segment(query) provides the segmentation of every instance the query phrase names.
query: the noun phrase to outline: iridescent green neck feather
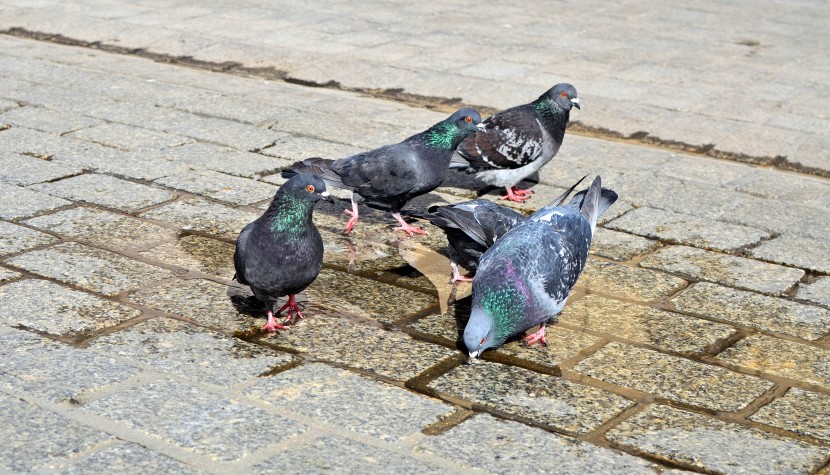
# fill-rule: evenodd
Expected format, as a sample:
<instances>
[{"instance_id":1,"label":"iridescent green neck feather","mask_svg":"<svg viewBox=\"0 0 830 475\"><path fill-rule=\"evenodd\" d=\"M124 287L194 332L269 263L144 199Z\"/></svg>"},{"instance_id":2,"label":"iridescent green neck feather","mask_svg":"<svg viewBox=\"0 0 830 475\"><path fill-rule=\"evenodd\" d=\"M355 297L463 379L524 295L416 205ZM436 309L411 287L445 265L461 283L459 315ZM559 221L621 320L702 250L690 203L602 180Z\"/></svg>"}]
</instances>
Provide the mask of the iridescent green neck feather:
<instances>
[{"instance_id":1,"label":"iridescent green neck feather","mask_svg":"<svg viewBox=\"0 0 830 475\"><path fill-rule=\"evenodd\" d=\"M435 125L424 133L424 139L423 143L427 146L444 150L450 150L455 148L458 144L458 140L461 134L457 125L453 123L442 122Z\"/></svg>"},{"instance_id":2,"label":"iridescent green neck feather","mask_svg":"<svg viewBox=\"0 0 830 475\"><path fill-rule=\"evenodd\" d=\"M299 198L287 193L277 197L274 208L273 215L270 221L270 229L275 232L284 232L290 234L298 234L304 230L304 220L308 219L313 203L309 200Z\"/></svg>"},{"instance_id":3,"label":"iridescent green neck feather","mask_svg":"<svg viewBox=\"0 0 830 475\"><path fill-rule=\"evenodd\" d=\"M482 302L485 312L491 316L494 321L494 326L497 337L507 339L513 332L513 327L516 321L521 319L524 311L524 307L521 303L524 297L518 289L512 286L503 286L497 288L489 289Z\"/></svg>"}]
</instances>

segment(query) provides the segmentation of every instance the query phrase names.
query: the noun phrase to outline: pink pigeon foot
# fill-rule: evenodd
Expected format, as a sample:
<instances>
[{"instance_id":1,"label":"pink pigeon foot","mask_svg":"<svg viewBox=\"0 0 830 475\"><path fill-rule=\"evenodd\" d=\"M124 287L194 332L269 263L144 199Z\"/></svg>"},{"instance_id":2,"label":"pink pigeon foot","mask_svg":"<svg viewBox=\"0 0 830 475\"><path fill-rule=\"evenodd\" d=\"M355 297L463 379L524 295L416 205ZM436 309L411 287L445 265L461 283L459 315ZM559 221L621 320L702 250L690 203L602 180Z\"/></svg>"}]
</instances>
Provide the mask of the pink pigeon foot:
<instances>
[{"instance_id":1,"label":"pink pigeon foot","mask_svg":"<svg viewBox=\"0 0 830 475\"><path fill-rule=\"evenodd\" d=\"M473 278L468 275L462 276L459 271L457 264L451 261L451 266L453 271L453 275L451 280L451 284L454 284L458 282L472 282Z\"/></svg>"},{"instance_id":2,"label":"pink pigeon foot","mask_svg":"<svg viewBox=\"0 0 830 475\"><path fill-rule=\"evenodd\" d=\"M536 343L540 342L547 347L546 338L546 325L544 322L540 327L540 329L534 333L521 338L527 342L527 346L530 346Z\"/></svg>"},{"instance_id":3,"label":"pink pigeon foot","mask_svg":"<svg viewBox=\"0 0 830 475\"><path fill-rule=\"evenodd\" d=\"M522 203L528 199L534 192L531 190L522 190L517 188L514 186L512 187L506 187L506 195L501 197L500 200L508 200L516 202Z\"/></svg>"},{"instance_id":4,"label":"pink pigeon foot","mask_svg":"<svg viewBox=\"0 0 830 475\"><path fill-rule=\"evenodd\" d=\"M276 332L277 329L286 330L287 327L277 323L274 316L273 312L269 310L268 314L268 318L267 323L260 329L263 331L272 332Z\"/></svg>"},{"instance_id":5,"label":"pink pigeon foot","mask_svg":"<svg viewBox=\"0 0 830 475\"><path fill-rule=\"evenodd\" d=\"M347 223L347 225L344 234L348 235L354 227L358 220L359 215L358 214L357 206L354 202L352 211L347 209L343 212L351 216Z\"/></svg>"},{"instance_id":6,"label":"pink pigeon foot","mask_svg":"<svg viewBox=\"0 0 830 475\"><path fill-rule=\"evenodd\" d=\"M426 231L418 227L409 225L401 216L400 213L392 213L392 216L402 225L393 229L396 231L401 230L405 232L410 236L417 234L421 235L428 234Z\"/></svg>"},{"instance_id":7,"label":"pink pigeon foot","mask_svg":"<svg viewBox=\"0 0 830 475\"><path fill-rule=\"evenodd\" d=\"M295 300L295 295L291 294L287 303L280 309L278 313L282 312L283 310L288 309L288 311L285 322L286 324L291 323L296 320L303 318L303 316ZM295 310L296 312L296 318L292 315Z\"/></svg>"}]
</instances>

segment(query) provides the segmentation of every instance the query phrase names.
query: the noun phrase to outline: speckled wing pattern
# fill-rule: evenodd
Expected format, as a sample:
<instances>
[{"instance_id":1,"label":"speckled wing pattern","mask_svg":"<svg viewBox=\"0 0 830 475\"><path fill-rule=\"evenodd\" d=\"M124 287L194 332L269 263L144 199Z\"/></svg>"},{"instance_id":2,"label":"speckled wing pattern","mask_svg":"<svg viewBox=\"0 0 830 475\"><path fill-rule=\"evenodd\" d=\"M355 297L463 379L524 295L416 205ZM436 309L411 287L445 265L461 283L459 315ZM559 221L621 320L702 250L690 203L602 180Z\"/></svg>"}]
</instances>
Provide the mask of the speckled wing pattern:
<instances>
[{"instance_id":1,"label":"speckled wing pattern","mask_svg":"<svg viewBox=\"0 0 830 475\"><path fill-rule=\"evenodd\" d=\"M505 110L487 119L482 123L486 131L480 131L467 137L457 149L458 153L474 167L478 169L514 169L524 166L540 157L543 151L544 143L544 134L540 123L532 106L528 105L524 105Z\"/></svg>"}]
</instances>

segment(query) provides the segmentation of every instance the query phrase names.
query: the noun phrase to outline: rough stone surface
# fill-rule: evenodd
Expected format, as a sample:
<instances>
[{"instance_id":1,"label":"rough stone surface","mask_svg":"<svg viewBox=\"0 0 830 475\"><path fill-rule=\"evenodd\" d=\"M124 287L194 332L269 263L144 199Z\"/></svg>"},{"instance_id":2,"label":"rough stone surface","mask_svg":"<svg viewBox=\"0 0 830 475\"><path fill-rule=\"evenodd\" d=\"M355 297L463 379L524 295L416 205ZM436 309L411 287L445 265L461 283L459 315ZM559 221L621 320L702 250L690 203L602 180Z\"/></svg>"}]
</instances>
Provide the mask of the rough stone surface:
<instances>
[{"instance_id":1,"label":"rough stone surface","mask_svg":"<svg viewBox=\"0 0 830 475\"><path fill-rule=\"evenodd\" d=\"M21 274L2 267L0 267L0 284L4 283L11 280L18 278Z\"/></svg>"},{"instance_id":2,"label":"rough stone surface","mask_svg":"<svg viewBox=\"0 0 830 475\"><path fill-rule=\"evenodd\" d=\"M745 338L718 355L718 359L724 362L757 371L820 386L826 389L830 389L830 350L761 335L755 335Z\"/></svg>"},{"instance_id":3,"label":"rough stone surface","mask_svg":"<svg viewBox=\"0 0 830 475\"><path fill-rule=\"evenodd\" d=\"M589 295L567 306L560 317L561 323L596 332L600 332L628 340L653 346L664 351L695 354L704 352L711 345L720 340L728 338L735 330L729 326L639 305L626 303L597 296Z\"/></svg>"},{"instance_id":4,"label":"rough stone surface","mask_svg":"<svg viewBox=\"0 0 830 475\"><path fill-rule=\"evenodd\" d=\"M651 454L657 457L694 468L723 473L753 474L758 473L780 474L809 473L822 465L830 450L798 441L781 437L773 434L681 410L655 405L609 431L607 437L616 443Z\"/></svg>"},{"instance_id":5,"label":"rough stone surface","mask_svg":"<svg viewBox=\"0 0 830 475\"><path fill-rule=\"evenodd\" d=\"M172 242L167 242L140 253L144 257L187 269L202 272L215 277L230 279L234 274L233 256L235 248L232 244L196 235L189 235Z\"/></svg>"},{"instance_id":6,"label":"rough stone surface","mask_svg":"<svg viewBox=\"0 0 830 475\"><path fill-rule=\"evenodd\" d=\"M188 475L194 475L207 473L137 444L131 443L120 443L110 445L76 461L71 462L66 466L61 468L61 473L69 475L76 474L80 475L92 473L172 473ZM50 469L58 467L47 467Z\"/></svg>"},{"instance_id":7,"label":"rough stone surface","mask_svg":"<svg viewBox=\"0 0 830 475\"><path fill-rule=\"evenodd\" d=\"M17 185L27 185L54 180L65 177L79 174L83 172L81 168L39 159L39 158L18 154L14 154L0 157L0 180Z\"/></svg>"},{"instance_id":8,"label":"rough stone surface","mask_svg":"<svg viewBox=\"0 0 830 475\"><path fill-rule=\"evenodd\" d=\"M639 390L683 403L720 411L738 411L754 400L758 396L773 386L772 382L733 372L719 367L615 342L610 342L591 356L574 367L576 371L607 382Z\"/></svg>"},{"instance_id":9,"label":"rough stone surface","mask_svg":"<svg viewBox=\"0 0 830 475\"><path fill-rule=\"evenodd\" d=\"M654 250L658 247L658 243L654 241L630 234L628 234L604 228L597 228L591 244L591 253L600 256L617 261L627 261L638 255L646 254Z\"/></svg>"},{"instance_id":10,"label":"rough stone surface","mask_svg":"<svg viewBox=\"0 0 830 475\"><path fill-rule=\"evenodd\" d=\"M75 243L67 242L44 249L26 253L8 260L10 264L40 275L76 285L85 289L110 295L137 288L173 276L171 271L163 269L126 258L120 255Z\"/></svg>"},{"instance_id":11,"label":"rough stone surface","mask_svg":"<svg viewBox=\"0 0 830 475\"><path fill-rule=\"evenodd\" d=\"M139 311L86 293L67 288L51 282L37 279L25 279L0 287L0 308L7 325L18 325L51 334L62 335L91 331L110 326L140 315Z\"/></svg>"},{"instance_id":12,"label":"rough stone surface","mask_svg":"<svg viewBox=\"0 0 830 475\"><path fill-rule=\"evenodd\" d=\"M0 183L0 218L9 219L13 219L33 216L39 213L69 205L71 202L39 192L20 187L15 185Z\"/></svg>"},{"instance_id":13,"label":"rough stone surface","mask_svg":"<svg viewBox=\"0 0 830 475\"><path fill-rule=\"evenodd\" d=\"M33 185L33 189L71 200L82 201L128 212L134 211L172 199L174 195L168 191L99 174L88 174L69 178L55 182Z\"/></svg>"},{"instance_id":14,"label":"rough stone surface","mask_svg":"<svg viewBox=\"0 0 830 475\"><path fill-rule=\"evenodd\" d=\"M28 249L53 243L59 241L55 237L24 227L5 222L0 222L0 256L19 252Z\"/></svg>"},{"instance_id":15,"label":"rough stone surface","mask_svg":"<svg viewBox=\"0 0 830 475\"><path fill-rule=\"evenodd\" d=\"M830 277L822 277L809 284L800 284L797 294L796 293L797 298L820 304L830 308Z\"/></svg>"},{"instance_id":16,"label":"rough stone surface","mask_svg":"<svg viewBox=\"0 0 830 475\"><path fill-rule=\"evenodd\" d=\"M578 441L564 436L510 421L503 421L486 414L479 414L438 436L428 438L418 445L417 451L446 457L462 461L472 467L491 472L518 473L604 473L635 474L656 473L656 468L644 460L625 454Z\"/></svg>"},{"instance_id":17,"label":"rough stone surface","mask_svg":"<svg viewBox=\"0 0 830 475\"><path fill-rule=\"evenodd\" d=\"M140 216L149 219L174 224L186 231L190 230L203 232L222 237L235 239L241 231L244 226L259 217L257 214L242 210L229 207L197 198L188 198L179 200L144 213Z\"/></svg>"},{"instance_id":18,"label":"rough stone surface","mask_svg":"<svg viewBox=\"0 0 830 475\"><path fill-rule=\"evenodd\" d=\"M185 137L117 123L108 123L80 130L67 135L72 137L124 150L150 150L178 146L193 141Z\"/></svg>"},{"instance_id":19,"label":"rough stone surface","mask_svg":"<svg viewBox=\"0 0 830 475\"><path fill-rule=\"evenodd\" d=\"M586 434L634 403L632 401L602 390L579 385L563 379L520 368L482 361L476 361L472 364L461 365L430 383L429 387L441 394L478 403L490 409L526 418L558 429L577 434Z\"/></svg>"},{"instance_id":20,"label":"rough stone surface","mask_svg":"<svg viewBox=\"0 0 830 475\"><path fill-rule=\"evenodd\" d=\"M347 371L320 364L306 365L260 380L246 392L248 396L278 407L290 407L290 411L299 417L321 422L353 432L386 441L397 442L408 436L419 433L424 427L436 422L454 411L453 407L440 401L412 393L402 388L371 380ZM351 409L347 411L338 410L339 403L347 402Z\"/></svg>"},{"instance_id":21,"label":"rough stone surface","mask_svg":"<svg viewBox=\"0 0 830 475\"><path fill-rule=\"evenodd\" d=\"M750 417L751 420L788 430L803 435L807 435L830 442L830 396L797 388L790 388L787 393L764 406Z\"/></svg>"},{"instance_id":22,"label":"rough stone surface","mask_svg":"<svg viewBox=\"0 0 830 475\"><path fill-rule=\"evenodd\" d=\"M157 179L156 183L234 204L250 204L272 198L277 191L274 186L244 178L236 177L213 171L193 171Z\"/></svg>"},{"instance_id":23,"label":"rough stone surface","mask_svg":"<svg viewBox=\"0 0 830 475\"><path fill-rule=\"evenodd\" d=\"M640 264L644 267L657 269L693 278L770 294L781 294L790 288L804 275L804 271L756 261L683 246L675 246L663 249L643 260Z\"/></svg>"},{"instance_id":24,"label":"rough stone surface","mask_svg":"<svg viewBox=\"0 0 830 475\"><path fill-rule=\"evenodd\" d=\"M816 306L800 304L784 299L766 296L707 283L698 283L683 292L672 300L673 305L679 310L771 332L778 332L810 340L815 340L830 332L830 311Z\"/></svg>"},{"instance_id":25,"label":"rough stone surface","mask_svg":"<svg viewBox=\"0 0 830 475\"><path fill-rule=\"evenodd\" d=\"M591 293L597 293L621 298L645 301L650 301L670 296L688 284L685 280L664 273L612 263L594 260L589 260L584 269L577 285L584 286Z\"/></svg>"},{"instance_id":26,"label":"rough stone surface","mask_svg":"<svg viewBox=\"0 0 830 475\"><path fill-rule=\"evenodd\" d=\"M610 228L664 241L715 250L733 250L756 243L770 236L767 232L743 226L725 223L653 208L644 207L633 210L607 224Z\"/></svg>"},{"instance_id":27,"label":"rough stone surface","mask_svg":"<svg viewBox=\"0 0 830 475\"><path fill-rule=\"evenodd\" d=\"M785 234L777 238L764 242L751 250L751 254L756 258L771 262L798 267L825 274L830 274L830 243L825 239L811 239L792 234Z\"/></svg>"}]
</instances>

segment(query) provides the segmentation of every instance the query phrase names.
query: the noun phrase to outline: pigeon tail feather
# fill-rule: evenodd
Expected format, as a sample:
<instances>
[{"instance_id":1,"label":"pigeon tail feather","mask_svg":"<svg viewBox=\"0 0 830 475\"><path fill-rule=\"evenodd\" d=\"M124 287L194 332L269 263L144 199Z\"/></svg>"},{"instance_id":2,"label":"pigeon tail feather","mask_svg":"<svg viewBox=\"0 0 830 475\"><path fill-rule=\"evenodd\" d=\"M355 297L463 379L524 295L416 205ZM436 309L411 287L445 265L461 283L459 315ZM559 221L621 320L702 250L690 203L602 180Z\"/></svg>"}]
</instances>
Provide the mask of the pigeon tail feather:
<instances>
[{"instance_id":1,"label":"pigeon tail feather","mask_svg":"<svg viewBox=\"0 0 830 475\"><path fill-rule=\"evenodd\" d=\"M331 167L334 162L334 160L320 158L320 157L307 158L301 162L297 163L282 171L281 176L284 178L290 178L300 173L307 173L315 175L323 179L327 186L332 186L340 188L352 189L343 183L341 177L334 172Z\"/></svg>"},{"instance_id":2,"label":"pigeon tail feather","mask_svg":"<svg viewBox=\"0 0 830 475\"><path fill-rule=\"evenodd\" d=\"M599 202L601 194L601 180L600 176L597 176L590 187L587 191L580 207L580 214L588 221L591 226L591 232L594 233L597 220L599 216Z\"/></svg>"}]
</instances>

